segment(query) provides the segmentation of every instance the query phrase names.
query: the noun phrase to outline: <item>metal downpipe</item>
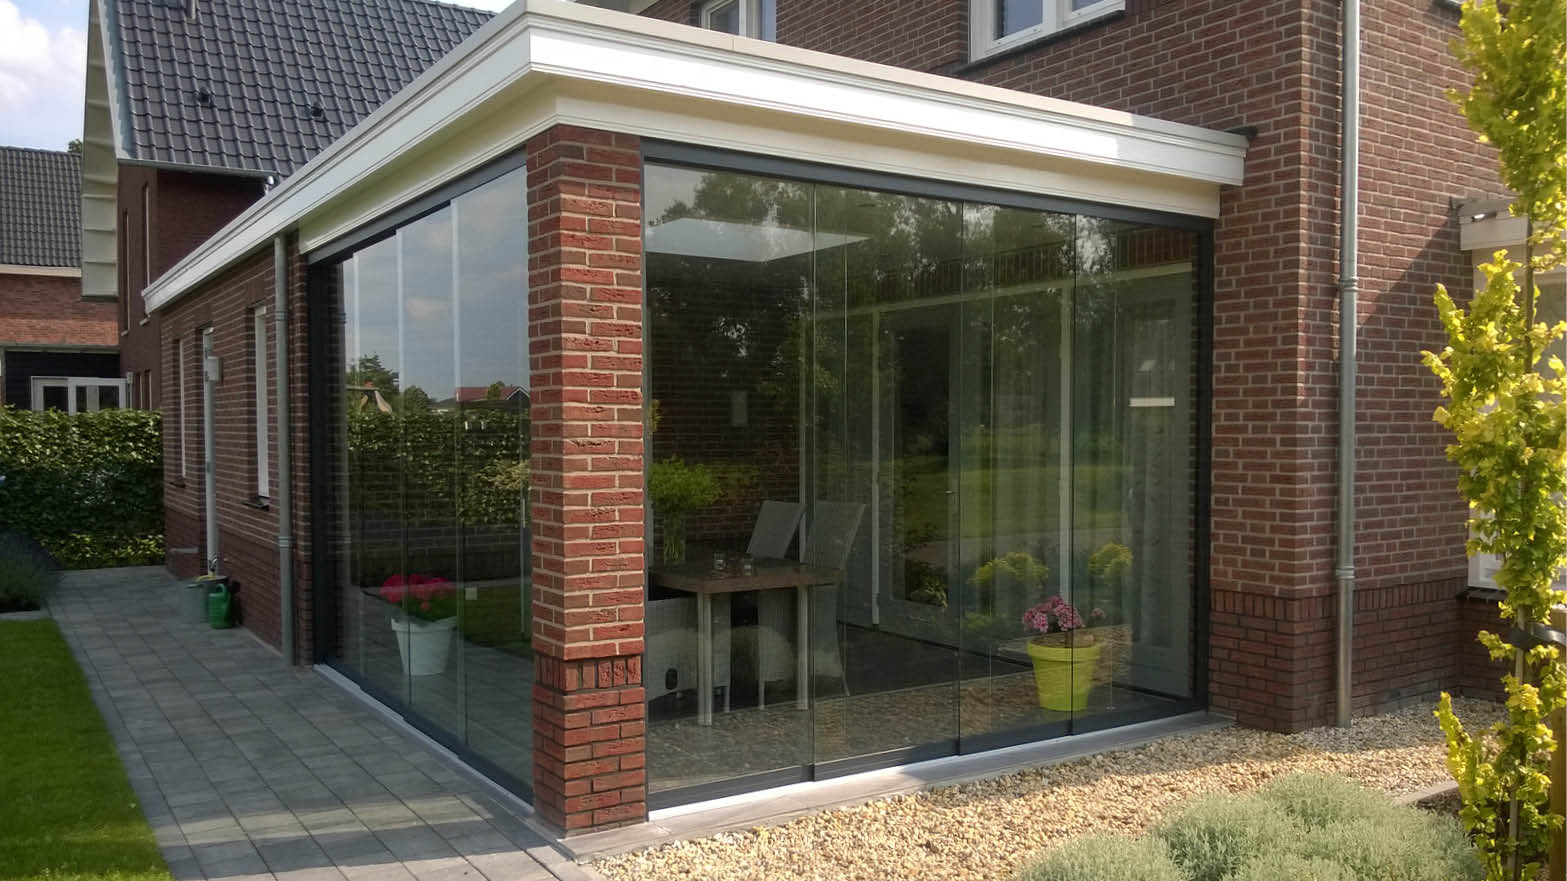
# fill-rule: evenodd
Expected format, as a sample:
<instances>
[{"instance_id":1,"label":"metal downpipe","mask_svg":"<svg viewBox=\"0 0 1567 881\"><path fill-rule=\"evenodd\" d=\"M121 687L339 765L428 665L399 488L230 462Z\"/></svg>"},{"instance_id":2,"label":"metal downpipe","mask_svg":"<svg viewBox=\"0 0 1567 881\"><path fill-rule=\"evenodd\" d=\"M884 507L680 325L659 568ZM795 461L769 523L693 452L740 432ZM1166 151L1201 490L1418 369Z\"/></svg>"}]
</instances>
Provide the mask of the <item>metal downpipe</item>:
<instances>
[{"instance_id":1,"label":"metal downpipe","mask_svg":"<svg viewBox=\"0 0 1567 881\"><path fill-rule=\"evenodd\" d=\"M280 235L274 238L274 305L273 309L275 345L274 363L277 375L275 387L276 405L276 431L278 459L277 516L277 541L279 556L280 643L285 663L295 664L295 622L292 532L293 524L292 498L291 409L289 386L290 363L289 359L287 257L285 238Z\"/></svg>"},{"instance_id":2,"label":"metal downpipe","mask_svg":"<svg viewBox=\"0 0 1567 881\"><path fill-rule=\"evenodd\" d=\"M1341 195L1341 228L1339 330L1339 411L1336 560L1334 571L1337 595L1336 672L1336 725L1349 727L1352 713L1352 655L1355 582L1356 391L1357 368L1358 242L1358 208L1360 0L1343 0Z\"/></svg>"}]
</instances>

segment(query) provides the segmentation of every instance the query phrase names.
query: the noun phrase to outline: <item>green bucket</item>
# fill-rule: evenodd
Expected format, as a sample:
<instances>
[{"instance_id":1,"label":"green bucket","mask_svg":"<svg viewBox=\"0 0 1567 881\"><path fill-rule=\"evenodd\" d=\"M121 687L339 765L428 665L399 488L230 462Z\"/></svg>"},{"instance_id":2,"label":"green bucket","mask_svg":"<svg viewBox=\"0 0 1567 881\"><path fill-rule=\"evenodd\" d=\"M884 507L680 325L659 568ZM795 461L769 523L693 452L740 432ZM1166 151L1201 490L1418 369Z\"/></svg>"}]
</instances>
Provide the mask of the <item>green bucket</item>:
<instances>
[{"instance_id":1,"label":"green bucket","mask_svg":"<svg viewBox=\"0 0 1567 881\"><path fill-rule=\"evenodd\" d=\"M207 593L207 609L209 625L214 629L226 629L232 626L233 595L227 580L222 580L214 584Z\"/></svg>"}]
</instances>

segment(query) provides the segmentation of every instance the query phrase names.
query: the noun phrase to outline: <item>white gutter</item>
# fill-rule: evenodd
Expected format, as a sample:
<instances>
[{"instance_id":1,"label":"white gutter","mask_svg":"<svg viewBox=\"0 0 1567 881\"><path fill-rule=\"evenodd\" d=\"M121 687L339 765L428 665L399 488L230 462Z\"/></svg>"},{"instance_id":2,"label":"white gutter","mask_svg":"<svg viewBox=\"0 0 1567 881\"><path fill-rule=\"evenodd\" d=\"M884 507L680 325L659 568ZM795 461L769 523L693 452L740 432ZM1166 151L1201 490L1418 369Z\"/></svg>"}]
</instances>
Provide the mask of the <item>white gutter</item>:
<instances>
[{"instance_id":1,"label":"white gutter","mask_svg":"<svg viewBox=\"0 0 1567 881\"><path fill-rule=\"evenodd\" d=\"M770 120L776 128L813 133L846 127L926 144L974 163L1032 163L1042 178L1081 168L1168 181L1172 188L1240 183L1246 142L1241 136L758 41L555 0L518 0L147 288L145 296L149 314L334 202L377 172L425 152L441 150L443 136L492 116L499 103L540 92L543 116L509 122L513 148L537 130L570 118L550 102L580 101L582 89L641 96L649 106L674 101L687 113ZM617 130L654 137L684 135L656 124L619 121ZM846 142L841 158L861 155Z\"/></svg>"}]
</instances>

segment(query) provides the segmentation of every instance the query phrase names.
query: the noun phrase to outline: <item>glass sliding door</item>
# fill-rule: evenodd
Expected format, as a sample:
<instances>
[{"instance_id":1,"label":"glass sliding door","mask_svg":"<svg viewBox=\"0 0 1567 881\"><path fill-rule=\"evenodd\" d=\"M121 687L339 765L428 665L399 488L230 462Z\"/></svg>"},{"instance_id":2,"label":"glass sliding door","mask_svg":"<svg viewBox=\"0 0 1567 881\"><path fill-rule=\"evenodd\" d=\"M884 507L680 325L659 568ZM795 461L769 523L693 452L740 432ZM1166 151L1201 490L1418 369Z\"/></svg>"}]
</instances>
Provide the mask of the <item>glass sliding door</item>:
<instances>
[{"instance_id":1,"label":"glass sliding door","mask_svg":"<svg viewBox=\"0 0 1567 881\"><path fill-rule=\"evenodd\" d=\"M436 738L523 794L531 778L531 691L533 678L527 591L528 388L524 173L514 170L479 186L317 272L324 276L325 311L342 331L325 342L339 366L329 381L326 434L334 445L322 509L331 510L336 638L327 648L329 661Z\"/></svg>"},{"instance_id":2,"label":"glass sliding door","mask_svg":"<svg viewBox=\"0 0 1567 881\"><path fill-rule=\"evenodd\" d=\"M1186 709L1192 694L1196 465L1196 232L1068 213L649 163L646 168L650 548L648 621L649 787L656 804L1065 734Z\"/></svg>"}]
</instances>

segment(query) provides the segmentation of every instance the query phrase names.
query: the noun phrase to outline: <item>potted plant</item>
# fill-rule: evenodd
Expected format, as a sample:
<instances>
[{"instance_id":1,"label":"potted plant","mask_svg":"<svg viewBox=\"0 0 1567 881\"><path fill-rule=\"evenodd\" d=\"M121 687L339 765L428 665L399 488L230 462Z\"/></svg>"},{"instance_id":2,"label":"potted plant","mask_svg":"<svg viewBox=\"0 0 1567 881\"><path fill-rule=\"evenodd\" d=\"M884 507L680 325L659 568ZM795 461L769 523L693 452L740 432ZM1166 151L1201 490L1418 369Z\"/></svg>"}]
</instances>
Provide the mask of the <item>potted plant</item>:
<instances>
[{"instance_id":1,"label":"potted plant","mask_svg":"<svg viewBox=\"0 0 1567 881\"><path fill-rule=\"evenodd\" d=\"M1103 643L1094 632L1084 632L1087 623L1075 607L1057 594L1023 612L1022 626L1029 635L1027 651L1033 663L1038 698L1041 708L1058 711L1080 711L1086 709L1088 697L1096 683L1096 672ZM1096 608L1090 611L1089 622L1097 623L1104 618L1104 612Z\"/></svg>"},{"instance_id":2,"label":"potted plant","mask_svg":"<svg viewBox=\"0 0 1567 881\"><path fill-rule=\"evenodd\" d=\"M686 556L686 521L691 512L711 504L719 498L720 490L719 483L711 469L699 464L687 464L676 456L653 464L649 469L647 490L656 517L662 543L662 561L667 564L683 563Z\"/></svg>"},{"instance_id":3,"label":"potted plant","mask_svg":"<svg viewBox=\"0 0 1567 881\"><path fill-rule=\"evenodd\" d=\"M455 587L441 576L391 575L378 590L380 598L393 606L390 624L396 637L404 673L413 676L434 675L444 671L448 660L452 635L457 623Z\"/></svg>"}]
</instances>

